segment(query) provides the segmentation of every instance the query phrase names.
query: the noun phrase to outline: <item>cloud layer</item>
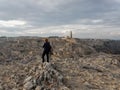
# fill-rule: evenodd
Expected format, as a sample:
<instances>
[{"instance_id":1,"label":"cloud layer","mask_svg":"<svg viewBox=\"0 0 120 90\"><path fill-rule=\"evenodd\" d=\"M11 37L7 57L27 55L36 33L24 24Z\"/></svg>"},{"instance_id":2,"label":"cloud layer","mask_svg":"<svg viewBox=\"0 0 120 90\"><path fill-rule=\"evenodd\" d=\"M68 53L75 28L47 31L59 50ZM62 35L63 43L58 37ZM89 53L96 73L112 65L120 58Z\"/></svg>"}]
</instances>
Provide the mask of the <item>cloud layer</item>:
<instances>
[{"instance_id":1,"label":"cloud layer","mask_svg":"<svg viewBox=\"0 0 120 90\"><path fill-rule=\"evenodd\" d=\"M75 37L82 38L96 38L115 39L120 39L120 11L120 1L118 0L65 0L16 0L10 0L12 1L6 0L0 0L0 35L3 36L44 36L57 35L59 36L68 35L68 33L71 29L73 32Z\"/></svg>"}]
</instances>

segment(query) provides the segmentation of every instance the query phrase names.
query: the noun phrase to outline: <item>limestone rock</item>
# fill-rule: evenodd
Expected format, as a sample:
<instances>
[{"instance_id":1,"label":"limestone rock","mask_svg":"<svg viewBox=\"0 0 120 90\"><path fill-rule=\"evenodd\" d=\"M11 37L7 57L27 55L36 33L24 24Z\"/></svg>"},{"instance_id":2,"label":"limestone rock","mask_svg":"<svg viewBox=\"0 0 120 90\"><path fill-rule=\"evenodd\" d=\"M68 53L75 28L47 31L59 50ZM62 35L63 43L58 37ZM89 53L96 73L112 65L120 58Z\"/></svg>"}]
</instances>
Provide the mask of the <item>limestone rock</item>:
<instances>
[{"instance_id":1,"label":"limestone rock","mask_svg":"<svg viewBox=\"0 0 120 90\"><path fill-rule=\"evenodd\" d=\"M41 90L41 88L42 87L38 86L34 89L37 90Z\"/></svg>"},{"instance_id":2,"label":"limestone rock","mask_svg":"<svg viewBox=\"0 0 120 90\"><path fill-rule=\"evenodd\" d=\"M50 43L52 44L53 50L53 55L50 55L50 63L42 63L41 57L43 49L42 48L43 43L43 38L37 37L10 37L6 39L4 38L0 38L0 90L23 90L28 89L33 90L38 89L43 90L58 90L63 89L78 90L95 90L119 90L120 88L120 82L119 84L120 78L120 40L110 40L90 39L79 39L75 38L71 39L59 38L49 38Z\"/></svg>"},{"instance_id":3,"label":"limestone rock","mask_svg":"<svg viewBox=\"0 0 120 90\"><path fill-rule=\"evenodd\" d=\"M32 82L29 82L25 83L23 90L31 90L34 86Z\"/></svg>"},{"instance_id":4,"label":"limestone rock","mask_svg":"<svg viewBox=\"0 0 120 90\"><path fill-rule=\"evenodd\" d=\"M55 89L56 90L60 87L64 87L60 90L68 90L68 88L64 86L63 81L63 77L58 71L54 69L52 64L50 63L45 62L44 64L43 62L42 69L38 74L38 71L36 75L35 73L36 76L32 79L32 78L30 75L29 77L25 79L24 84L25 82L24 89L29 90L35 87L36 87L35 90L41 90L42 88L47 89L52 89L50 90L54 89L53 90ZM34 85L32 81L34 81L35 79L36 83ZM40 67L39 65L38 67Z\"/></svg>"}]
</instances>

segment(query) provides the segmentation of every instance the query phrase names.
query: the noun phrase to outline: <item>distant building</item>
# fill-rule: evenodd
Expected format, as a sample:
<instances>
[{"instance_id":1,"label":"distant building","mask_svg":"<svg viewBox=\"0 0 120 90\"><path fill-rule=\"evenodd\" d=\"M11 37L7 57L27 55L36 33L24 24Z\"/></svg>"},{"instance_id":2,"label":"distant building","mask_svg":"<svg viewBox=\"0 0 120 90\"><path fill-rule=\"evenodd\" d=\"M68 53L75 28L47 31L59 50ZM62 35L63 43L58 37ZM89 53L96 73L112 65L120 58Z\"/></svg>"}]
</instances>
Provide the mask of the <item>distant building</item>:
<instances>
[{"instance_id":1,"label":"distant building","mask_svg":"<svg viewBox=\"0 0 120 90\"><path fill-rule=\"evenodd\" d=\"M69 35L68 33L64 38L70 39L74 37L73 36L72 31L69 31Z\"/></svg>"},{"instance_id":2,"label":"distant building","mask_svg":"<svg viewBox=\"0 0 120 90\"><path fill-rule=\"evenodd\" d=\"M72 35L72 31L70 31L70 38L74 37Z\"/></svg>"}]
</instances>

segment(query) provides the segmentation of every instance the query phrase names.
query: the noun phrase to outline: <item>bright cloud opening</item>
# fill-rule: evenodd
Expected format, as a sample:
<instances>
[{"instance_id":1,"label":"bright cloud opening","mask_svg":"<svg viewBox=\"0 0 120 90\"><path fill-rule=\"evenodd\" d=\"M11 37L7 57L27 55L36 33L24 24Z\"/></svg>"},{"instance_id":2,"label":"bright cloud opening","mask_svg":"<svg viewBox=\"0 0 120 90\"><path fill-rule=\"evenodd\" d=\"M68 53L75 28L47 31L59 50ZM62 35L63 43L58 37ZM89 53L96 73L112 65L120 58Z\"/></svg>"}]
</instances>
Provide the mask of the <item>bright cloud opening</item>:
<instances>
[{"instance_id":1,"label":"bright cloud opening","mask_svg":"<svg viewBox=\"0 0 120 90\"><path fill-rule=\"evenodd\" d=\"M26 24L26 21L16 20L10 20L6 21L4 20L0 20L0 27L10 27L21 26Z\"/></svg>"}]
</instances>

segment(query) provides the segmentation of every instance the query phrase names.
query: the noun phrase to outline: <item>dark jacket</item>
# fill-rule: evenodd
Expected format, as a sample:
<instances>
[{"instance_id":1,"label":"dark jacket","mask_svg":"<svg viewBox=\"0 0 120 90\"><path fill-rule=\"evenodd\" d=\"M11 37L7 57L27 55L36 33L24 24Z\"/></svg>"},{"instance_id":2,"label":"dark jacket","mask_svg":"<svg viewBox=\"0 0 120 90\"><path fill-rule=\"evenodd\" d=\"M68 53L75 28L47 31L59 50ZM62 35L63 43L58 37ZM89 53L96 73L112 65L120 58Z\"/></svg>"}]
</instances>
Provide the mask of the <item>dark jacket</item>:
<instances>
[{"instance_id":1,"label":"dark jacket","mask_svg":"<svg viewBox=\"0 0 120 90\"><path fill-rule=\"evenodd\" d=\"M43 46L44 50L44 52L49 53L51 50L51 46L49 42L45 42Z\"/></svg>"}]
</instances>

